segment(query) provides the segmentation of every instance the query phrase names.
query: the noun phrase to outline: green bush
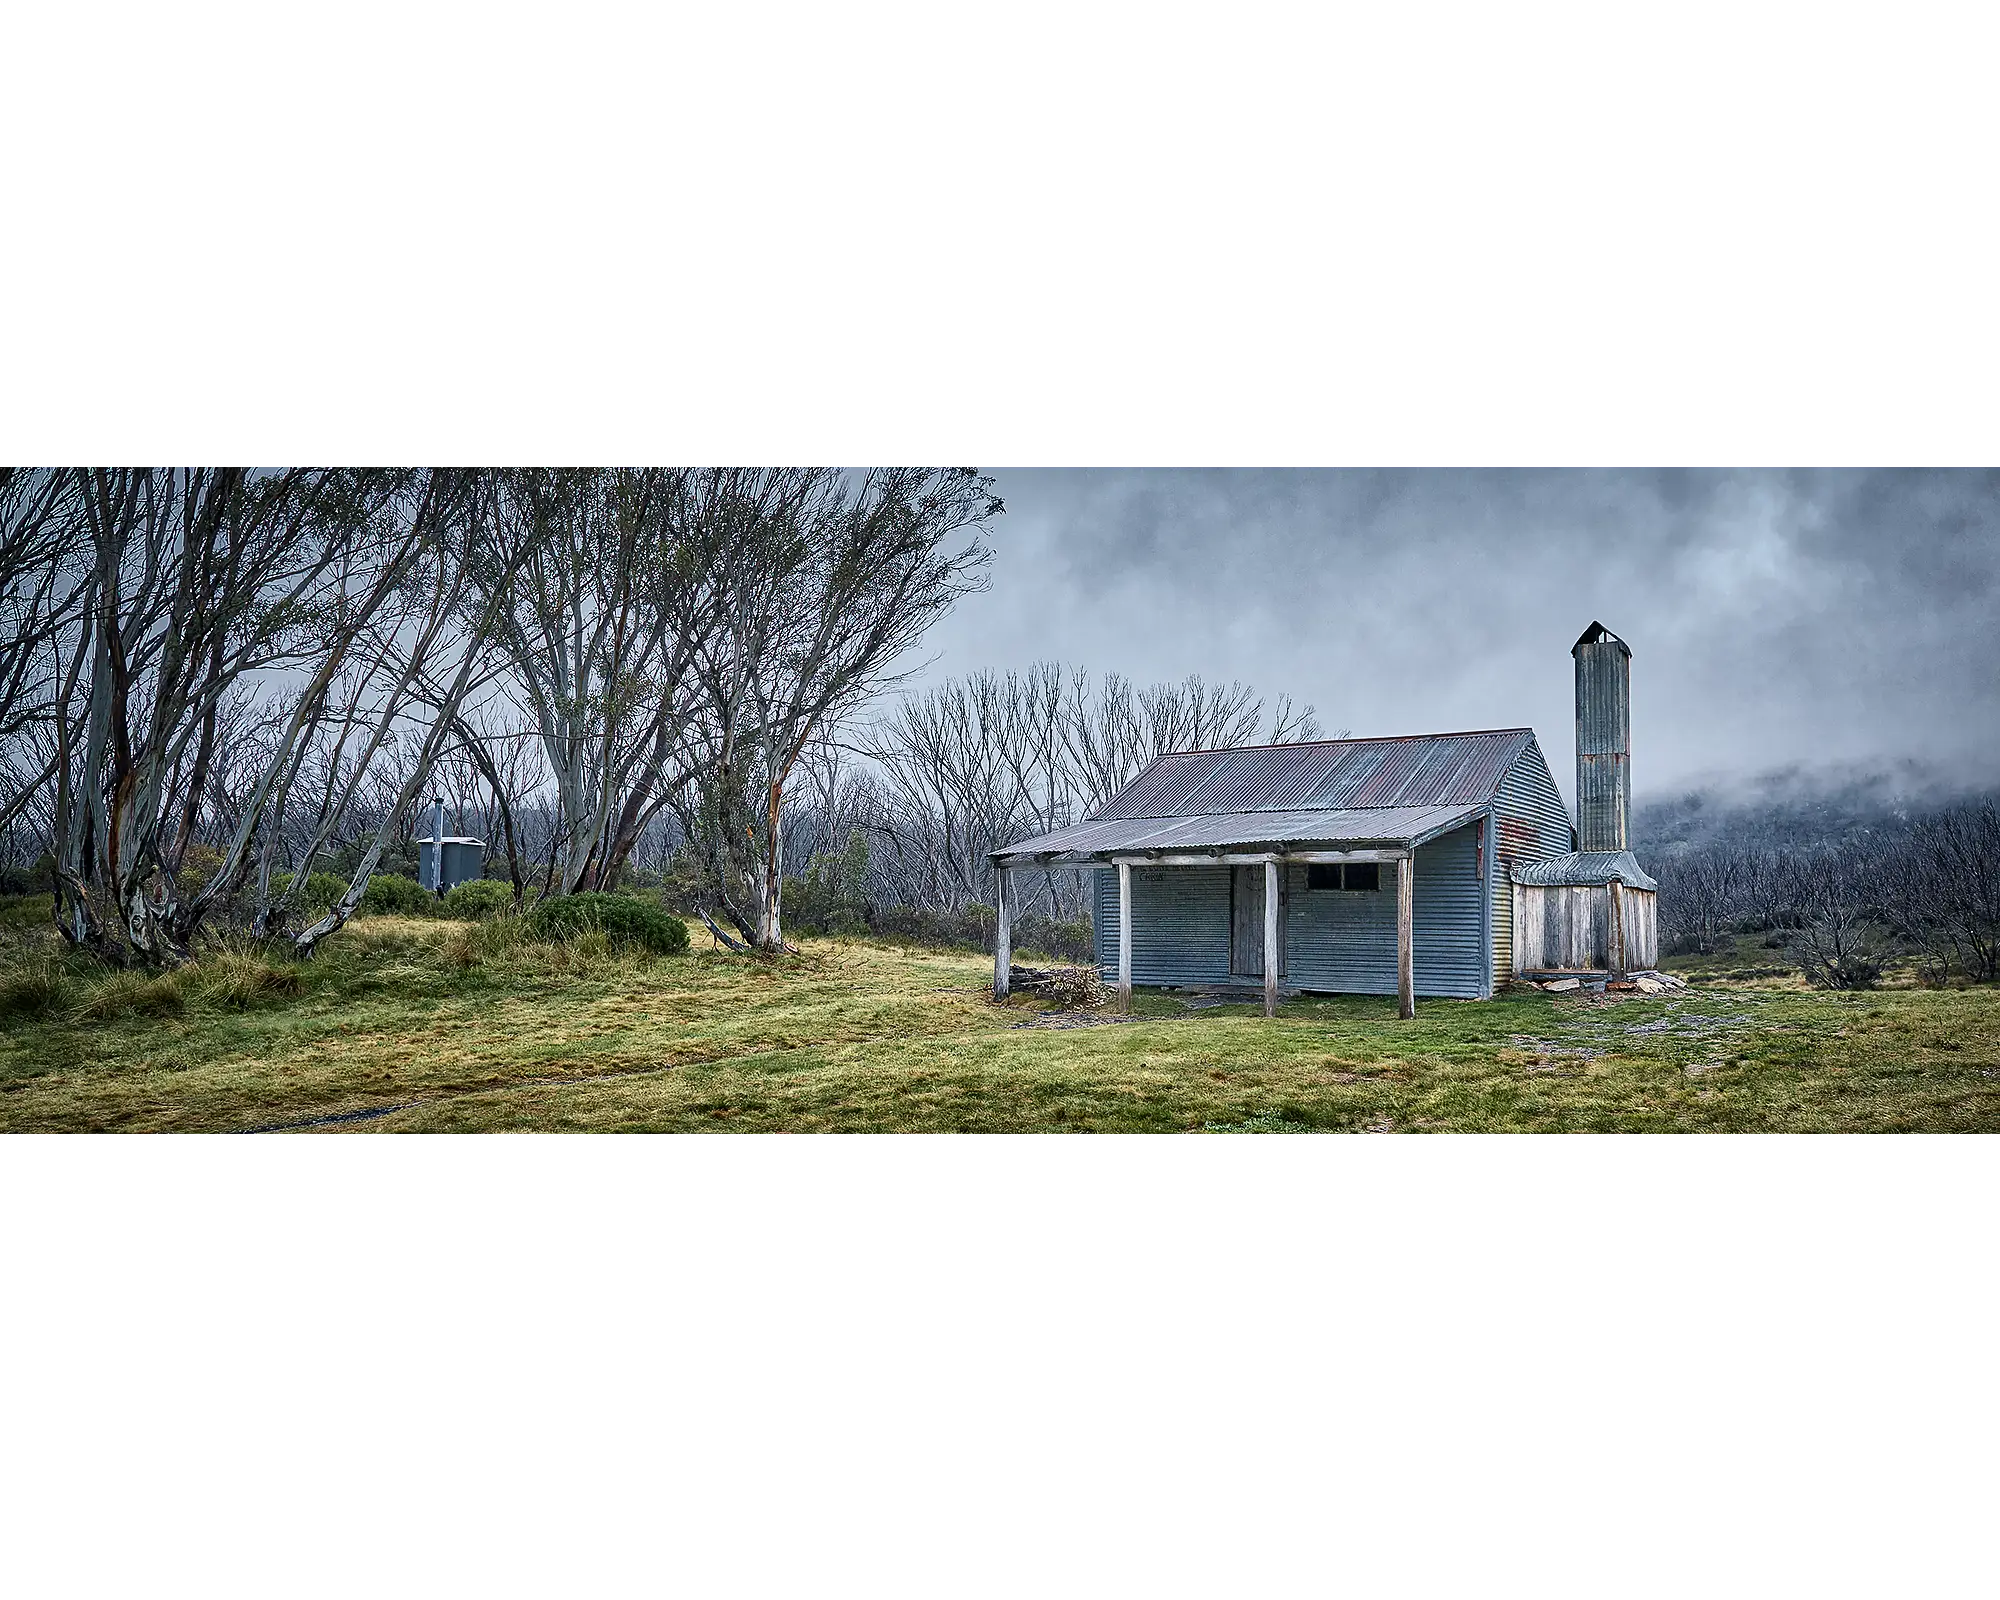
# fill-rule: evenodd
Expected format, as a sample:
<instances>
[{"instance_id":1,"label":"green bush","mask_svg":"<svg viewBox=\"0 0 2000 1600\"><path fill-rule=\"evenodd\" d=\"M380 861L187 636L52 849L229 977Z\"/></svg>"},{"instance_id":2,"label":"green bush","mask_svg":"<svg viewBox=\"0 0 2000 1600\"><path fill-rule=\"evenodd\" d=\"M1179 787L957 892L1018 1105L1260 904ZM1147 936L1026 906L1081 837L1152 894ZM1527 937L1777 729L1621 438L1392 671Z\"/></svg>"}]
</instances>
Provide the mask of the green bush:
<instances>
[{"instance_id":1,"label":"green bush","mask_svg":"<svg viewBox=\"0 0 2000 1600\"><path fill-rule=\"evenodd\" d=\"M684 954L690 946L687 924L656 906L630 896L597 892L586 892L565 896L554 896L538 901L527 916L527 930L533 938L546 942L564 941L593 930L601 932L614 946L644 949L664 954Z\"/></svg>"},{"instance_id":2,"label":"green bush","mask_svg":"<svg viewBox=\"0 0 2000 1600\"><path fill-rule=\"evenodd\" d=\"M852 830L843 851L816 855L808 864L805 876L785 880L782 901L785 924L801 932L837 935L857 935L869 932L869 908L866 900L867 844L860 830Z\"/></svg>"},{"instance_id":3,"label":"green bush","mask_svg":"<svg viewBox=\"0 0 2000 1600\"><path fill-rule=\"evenodd\" d=\"M511 885L497 879L473 879L459 884L447 891L443 898L442 907L447 916L462 920L481 921L510 912L514 906Z\"/></svg>"},{"instance_id":4,"label":"green bush","mask_svg":"<svg viewBox=\"0 0 2000 1600\"><path fill-rule=\"evenodd\" d=\"M0 895L21 896L38 894L45 895L51 892L52 884L48 881L49 875L32 868L15 865L0 866Z\"/></svg>"},{"instance_id":5,"label":"green bush","mask_svg":"<svg viewBox=\"0 0 2000 1600\"><path fill-rule=\"evenodd\" d=\"M324 913L344 894L348 886L348 881L327 872L314 872L307 876L294 903L300 911L316 916ZM291 890L294 874L278 873L272 876L270 885L273 902L280 900Z\"/></svg>"},{"instance_id":6,"label":"green bush","mask_svg":"<svg viewBox=\"0 0 2000 1600\"><path fill-rule=\"evenodd\" d=\"M434 907L434 897L413 878L393 873L377 873L371 876L359 906L361 913L373 915L420 915Z\"/></svg>"}]
</instances>

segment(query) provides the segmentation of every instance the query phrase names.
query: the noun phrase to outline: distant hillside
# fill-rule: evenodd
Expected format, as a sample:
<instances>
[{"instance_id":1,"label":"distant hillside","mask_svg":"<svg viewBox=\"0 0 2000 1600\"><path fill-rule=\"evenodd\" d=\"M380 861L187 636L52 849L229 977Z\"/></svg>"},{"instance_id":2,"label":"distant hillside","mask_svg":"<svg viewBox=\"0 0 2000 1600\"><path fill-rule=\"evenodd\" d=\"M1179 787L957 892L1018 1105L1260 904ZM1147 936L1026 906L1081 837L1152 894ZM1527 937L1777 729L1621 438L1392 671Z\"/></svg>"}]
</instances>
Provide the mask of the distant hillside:
<instances>
[{"instance_id":1,"label":"distant hillside","mask_svg":"<svg viewBox=\"0 0 2000 1600\"><path fill-rule=\"evenodd\" d=\"M1868 770L1849 768L1811 769L1794 766L1743 778L1710 779L1669 798L1645 797L1636 802L1632 820L1634 850L1641 854L1671 855L1713 844L1770 849L1857 843L1899 835L1912 819L1961 800L1977 798L1996 791L1953 782L1950 775L1917 763L1904 763L1891 768Z\"/></svg>"}]
</instances>

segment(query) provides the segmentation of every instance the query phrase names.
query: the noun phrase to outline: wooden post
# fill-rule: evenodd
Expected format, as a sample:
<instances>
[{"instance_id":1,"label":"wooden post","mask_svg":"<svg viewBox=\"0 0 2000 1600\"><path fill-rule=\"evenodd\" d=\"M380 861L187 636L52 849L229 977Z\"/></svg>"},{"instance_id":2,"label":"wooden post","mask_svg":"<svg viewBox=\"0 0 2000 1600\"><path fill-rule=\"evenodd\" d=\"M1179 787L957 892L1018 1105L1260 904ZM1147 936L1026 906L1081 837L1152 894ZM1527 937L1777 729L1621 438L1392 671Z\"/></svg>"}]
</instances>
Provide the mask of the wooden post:
<instances>
[{"instance_id":1,"label":"wooden post","mask_svg":"<svg viewBox=\"0 0 2000 1600\"><path fill-rule=\"evenodd\" d=\"M1004 866L995 866L996 901L996 933L993 990L995 1001L1006 1001L1010 991L1011 961L1011 941L1009 893L1009 872Z\"/></svg>"},{"instance_id":2,"label":"wooden post","mask_svg":"<svg viewBox=\"0 0 2000 1600\"><path fill-rule=\"evenodd\" d=\"M1413 1019L1415 1015L1413 969L1413 857L1406 853L1397 860L1397 959L1399 1018L1406 1020Z\"/></svg>"},{"instance_id":3,"label":"wooden post","mask_svg":"<svg viewBox=\"0 0 2000 1600\"><path fill-rule=\"evenodd\" d=\"M1277 1010L1279 977L1279 869L1276 861L1266 861L1264 871L1265 904L1264 909L1264 1010L1266 1018L1274 1018Z\"/></svg>"},{"instance_id":4,"label":"wooden post","mask_svg":"<svg viewBox=\"0 0 2000 1600\"><path fill-rule=\"evenodd\" d=\"M1625 977L1627 964L1625 952L1623 886L1620 880L1614 878L1609 881L1610 936L1609 965L1611 976L1621 979Z\"/></svg>"},{"instance_id":5,"label":"wooden post","mask_svg":"<svg viewBox=\"0 0 2000 1600\"><path fill-rule=\"evenodd\" d=\"M1118 1010L1129 1014L1131 1009L1132 989L1132 917L1131 866L1122 862L1117 866L1119 887L1119 947L1117 993Z\"/></svg>"}]
</instances>

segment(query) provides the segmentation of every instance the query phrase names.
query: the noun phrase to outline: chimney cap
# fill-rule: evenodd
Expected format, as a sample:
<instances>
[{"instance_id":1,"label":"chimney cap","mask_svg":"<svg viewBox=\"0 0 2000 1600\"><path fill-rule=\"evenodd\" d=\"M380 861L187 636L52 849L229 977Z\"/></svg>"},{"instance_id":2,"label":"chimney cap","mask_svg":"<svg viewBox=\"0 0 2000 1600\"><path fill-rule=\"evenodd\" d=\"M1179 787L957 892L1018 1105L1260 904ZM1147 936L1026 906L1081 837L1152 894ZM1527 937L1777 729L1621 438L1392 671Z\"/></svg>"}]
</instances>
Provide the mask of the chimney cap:
<instances>
[{"instance_id":1,"label":"chimney cap","mask_svg":"<svg viewBox=\"0 0 2000 1600\"><path fill-rule=\"evenodd\" d=\"M1621 638L1614 634L1600 622L1594 620L1576 642L1572 649L1573 655L1587 645L1608 642L1614 644L1629 657L1631 653L1629 648Z\"/></svg>"}]
</instances>

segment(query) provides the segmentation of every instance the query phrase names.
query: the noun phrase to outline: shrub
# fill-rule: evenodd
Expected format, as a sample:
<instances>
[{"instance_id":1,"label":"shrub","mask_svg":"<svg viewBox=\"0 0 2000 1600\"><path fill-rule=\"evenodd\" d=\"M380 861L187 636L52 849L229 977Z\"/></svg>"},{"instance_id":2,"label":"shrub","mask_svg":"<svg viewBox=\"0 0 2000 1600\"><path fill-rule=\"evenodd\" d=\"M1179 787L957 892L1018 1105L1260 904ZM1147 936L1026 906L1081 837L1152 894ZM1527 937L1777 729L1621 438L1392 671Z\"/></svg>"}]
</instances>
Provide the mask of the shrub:
<instances>
[{"instance_id":1,"label":"shrub","mask_svg":"<svg viewBox=\"0 0 2000 1600\"><path fill-rule=\"evenodd\" d=\"M378 873L371 876L359 906L361 913L372 915L410 915L421 914L431 909L435 898L413 878L393 873Z\"/></svg>"},{"instance_id":2,"label":"shrub","mask_svg":"<svg viewBox=\"0 0 2000 1600\"><path fill-rule=\"evenodd\" d=\"M993 950L998 916L992 907L976 903L957 911L936 911L900 906L880 908L870 925L880 935L929 947ZM1015 952L1036 951L1070 963L1087 963L1095 960L1090 920L1062 921L1038 915L1029 915L1016 920L1010 932Z\"/></svg>"},{"instance_id":3,"label":"shrub","mask_svg":"<svg viewBox=\"0 0 2000 1600\"><path fill-rule=\"evenodd\" d=\"M498 879L473 879L459 884L446 892L441 906L447 916L462 920L481 921L511 912L513 908L512 886Z\"/></svg>"},{"instance_id":4,"label":"shrub","mask_svg":"<svg viewBox=\"0 0 2000 1600\"><path fill-rule=\"evenodd\" d=\"M1873 987L1880 980L1885 956L1872 928L1853 907L1835 903L1825 907L1792 936L1788 950L1812 987L1837 990L1855 990Z\"/></svg>"},{"instance_id":5,"label":"shrub","mask_svg":"<svg viewBox=\"0 0 2000 1600\"><path fill-rule=\"evenodd\" d=\"M591 932L600 933L615 947L644 949L663 954L684 954L690 946L686 923L653 905L627 895L598 892L587 892L564 896L554 896L537 902L527 917L527 932L538 941L560 942Z\"/></svg>"},{"instance_id":6,"label":"shrub","mask_svg":"<svg viewBox=\"0 0 2000 1600\"><path fill-rule=\"evenodd\" d=\"M315 917L326 911L346 892L348 882L328 872L316 872L307 876L294 903L299 911ZM271 878L271 892L274 903L291 891L294 875L290 873L277 873Z\"/></svg>"},{"instance_id":7,"label":"shrub","mask_svg":"<svg viewBox=\"0 0 2000 1600\"><path fill-rule=\"evenodd\" d=\"M0 895L0 929L39 933L51 928L51 900L47 893L20 895Z\"/></svg>"},{"instance_id":8,"label":"shrub","mask_svg":"<svg viewBox=\"0 0 2000 1600\"><path fill-rule=\"evenodd\" d=\"M865 889L868 859L866 840L859 830L851 830L844 850L816 855L808 864L804 877L788 879L782 888L785 923L802 932L842 935L865 934L869 926Z\"/></svg>"}]
</instances>

